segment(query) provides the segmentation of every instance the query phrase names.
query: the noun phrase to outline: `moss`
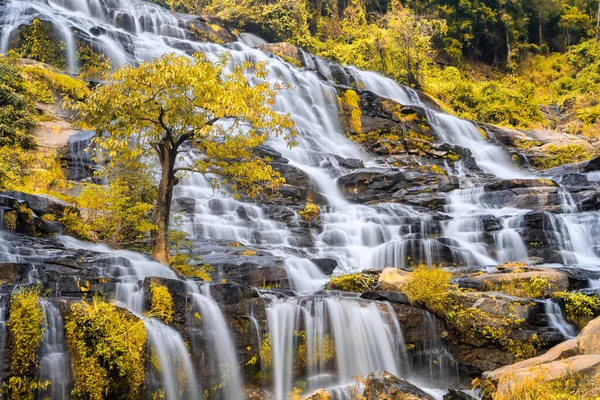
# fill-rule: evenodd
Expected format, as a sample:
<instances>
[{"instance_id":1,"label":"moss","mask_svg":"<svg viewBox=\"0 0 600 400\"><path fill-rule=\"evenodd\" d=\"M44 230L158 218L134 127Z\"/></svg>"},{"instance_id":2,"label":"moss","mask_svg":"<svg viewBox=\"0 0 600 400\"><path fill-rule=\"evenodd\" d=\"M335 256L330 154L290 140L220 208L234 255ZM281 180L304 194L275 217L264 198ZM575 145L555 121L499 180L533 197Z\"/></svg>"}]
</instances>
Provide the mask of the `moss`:
<instances>
[{"instance_id":1,"label":"moss","mask_svg":"<svg viewBox=\"0 0 600 400\"><path fill-rule=\"evenodd\" d=\"M329 290L337 290L341 291L361 293L367 290L372 290L376 286L377 280L374 276L358 273L353 274L343 275L332 278L326 287Z\"/></svg>"},{"instance_id":2,"label":"moss","mask_svg":"<svg viewBox=\"0 0 600 400\"><path fill-rule=\"evenodd\" d=\"M596 296L584 294L580 292L561 292L555 294L555 296L564 300L565 304L565 316L568 321L576 325L582 330L594 317L600 310L600 299Z\"/></svg>"},{"instance_id":3,"label":"moss","mask_svg":"<svg viewBox=\"0 0 600 400\"><path fill-rule=\"evenodd\" d=\"M238 255L245 256L256 256L257 252L253 250L249 249L248 249L244 251L238 254Z\"/></svg>"},{"instance_id":4,"label":"moss","mask_svg":"<svg viewBox=\"0 0 600 400\"><path fill-rule=\"evenodd\" d=\"M512 333L520 328L525 321L521 319L517 319L511 314L505 317L500 317L470 306L472 300L461 292L453 288L450 282L451 274L440 268L421 265L416 267L406 284L404 290L410 301L419 304L445 320L450 328L468 343L471 339L482 340L487 343L504 349L512 353L516 358L527 357L534 355L539 345L537 338L531 337L523 341L519 341L512 338Z\"/></svg>"},{"instance_id":5,"label":"moss","mask_svg":"<svg viewBox=\"0 0 600 400\"><path fill-rule=\"evenodd\" d=\"M154 316L156 316L162 320L167 324L171 322L173 318L173 299L171 294L166 286L158 284L153 282L150 289L152 301L151 302L151 309L150 313Z\"/></svg>"},{"instance_id":6,"label":"moss","mask_svg":"<svg viewBox=\"0 0 600 400\"><path fill-rule=\"evenodd\" d=\"M530 149L536 147L542 146L542 142L534 140L520 140L518 139L514 141L514 145L519 148L524 149Z\"/></svg>"},{"instance_id":7,"label":"moss","mask_svg":"<svg viewBox=\"0 0 600 400\"><path fill-rule=\"evenodd\" d=\"M65 325L67 343L72 359L75 378L71 394L74 399L83 399L100 400L106 398L137 398L144 381L145 373L145 360L146 332L141 320L109 303L94 298L93 303L81 302L72 304Z\"/></svg>"}]
</instances>

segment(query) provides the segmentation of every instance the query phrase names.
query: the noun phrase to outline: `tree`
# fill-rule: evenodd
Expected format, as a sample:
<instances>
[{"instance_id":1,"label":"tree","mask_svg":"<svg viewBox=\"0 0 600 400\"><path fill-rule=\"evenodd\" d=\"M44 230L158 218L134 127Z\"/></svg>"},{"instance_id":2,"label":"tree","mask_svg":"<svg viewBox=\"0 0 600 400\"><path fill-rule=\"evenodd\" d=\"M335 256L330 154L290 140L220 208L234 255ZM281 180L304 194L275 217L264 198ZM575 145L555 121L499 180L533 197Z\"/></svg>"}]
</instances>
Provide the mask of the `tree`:
<instances>
[{"instance_id":1,"label":"tree","mask_svg":"<svg viewBox=\"0 0 600 400\"><path fill-rule=\"evenodd\" d=\"M392 10L386 17L385 21L386 33L383 37L384 43L383 49L386 54L383 58L386 65L385 70L390 71L402 65L405 82L410 86L420 88L422 83L422 72L425 65L431 57L433 50L432 39L435 34L444 34L446 30L446 25L443 21L422 19L415 16L409 9L404 7L397 0L392 2Z\"/></svg>"},{"instance_id":2,"label":"tree","mask_svg":"<svg viewBox=\"0 0 600 400\"><path fill-rule=\"evenodd\" d=\"M200 53L192 58L170 54L136 67L127 66L113 73L107 84L97 88L86 102L76 105L83 121L95 127L97 131L96 144L112 159L136 159L142 154L155 155L161 168L152 220L157 229L151 233L153 255L159 262L169 262L168 233L173 189L184 173L193 172L204 174L215 187L230 190L236 195L243 193L251 197L275 188L284 181L266 162L252 157L252 149L265 142L269 134L282 135L291 147L294 143L294 125L290 116L277 114L273 109L277 91L285 87L280 84L272 85L264 79L267 73L265 63L254 65L248 62L228 68L227 54L213 63Z\"/></svg>"}]
</instances>

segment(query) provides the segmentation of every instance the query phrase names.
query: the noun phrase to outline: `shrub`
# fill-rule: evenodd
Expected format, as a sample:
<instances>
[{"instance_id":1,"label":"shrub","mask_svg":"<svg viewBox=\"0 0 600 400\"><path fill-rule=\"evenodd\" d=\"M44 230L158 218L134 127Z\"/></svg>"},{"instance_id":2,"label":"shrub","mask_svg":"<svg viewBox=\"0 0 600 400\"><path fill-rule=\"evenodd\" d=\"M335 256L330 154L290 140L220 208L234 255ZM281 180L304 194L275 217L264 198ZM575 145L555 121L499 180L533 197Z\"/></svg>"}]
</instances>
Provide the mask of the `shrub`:
<instances>
[{"instance_id":1,"label":"shrub","mask_svg":"<svg viewBox=\"0 0 600 400\"><path fill-rule=\"evenodd\" d=\"M28 58L53 65L60 68L66 67L66 62L64 54L65 50L65 45L63 41L58 38L51 24L36 18L31 25L21 27L13 45L12 53L21 58Z\"/></svg>"},{"instance_id":2,"label":"shrub","mask_svg":"<svg viewBox=\"0 0 600 400\"><path fill-rule=\"evenodd\" d=\"M16 64L6 59L0 59L0 147L5 146L13 146L17 145L26 148L31 148L35 146L35 141L29 132L37 120L37 114L27 90L24 78Z\"/></svg>"},{"instance_id":3,"label":"shrub","mask_svg":"<svg viewBox=\"0 0 600 400\"><path fill-rule=\"evenodd\" d=\"M596 296L584 294L580 292L561 292L555 294L555 296L563 299L565 303L565 316L568 321L576 325L582 330L594 317L600 310L600 299Z\"/></svg>"},{"instance_id":4,"label":"shrub","mask_svg":"<svg viewBox=\"0 0 600 400\"><path fill-rule=\"evenodd\" d=\"M512 279L506 282L503 282L499 284L494 284L488 281L485 282L485 289L493 291L495 290L500 291L509 295L524 298L541 298L547 295L552 286L547 280L546 278L540 277L533 277L528 280Z\"/></svg>"},{"instance_id":5,"label":"shrub","mask_svg":"<svg viewBox=\"0 0 600 400\"><path fill-rule=\"evenodd\" d=\"M340 291L362 293L366 290L371 290L377 285L377 280L374 276L358 273L353 274L343 275L331 279L326 288L329 290L338 290Z\"/></svg>"},{"instance_id":6,"label":"shrub","mask_svg":"<svg viewBox=\"0 0 600 400\"><path fill-rule=\"evenodd\" d=\"M39 302L40 296L39 288L22 290L13 294L10 305L10 315L7 323L9 338L9 352L8 363L11 376L1 385L5 398L24 400L33 398L36 390L45 388L48 382L38 382L31 374L37 365L38 359L37 351L44 335L44 312Z\"/></svg>"},{"instance_id":7,"label":"shrub","mask_svg":"<svg viewBox=\"0 0 600 400\"><path fill-rule=\"evenodd\" d=\"M72 304L65 326L67 344L72 358L75 379L71 395L76 399L101 400L105 398L135 398L139 393L145 378L145 360L146 332L142 321L127 312L119 309L113 304L94 298L92 303L82 302Z\"/></svg>"},{"instance_id":8,"label":"shrub","mask_svg":"<svg viewBox=\"0 0 600 400\"><path fill-rule=\"evenodd\" d=\"M405 291L411 302L417 303L436 313L443 313L445 310L445 304L447 300L448 292L451 286L450 283L451 273L440 268L434 267L429 267L425 265L420 265L415 267L405 286Z\"/></svg>"},{"instance_id":9,"label":"shrub","mask_svg":"<svg viewBox=\"0 0 600 400\"><path fill-rule=\"evenodd\" d=\"M159 318L163 320L167 325L171 322L173 318L173 301L172 296L167 287L156 283L151 283L151 309L150 314Z\"/></svg>"},{"instance_id":10,"label":"shrub","mask_svg":"<svg viewBox=\"0 0 600 400\"><path fill-rule=\"evenodd\" d=\"M311 223L318 219L320 212L318 206L310 202L307 202L303 210L299 211L299 215L307 222Z\"/></svg>"},{"instance_id":11,"label":"shrub","mask_svg":"<svg viewBox=\"0 0 600 400\"><path fill-rule=\"evenodd\" d=\"M534 166L543 169L547 169L573 163L585 161L590 159L594 156L593 152L587 150L581 145L576 144L560 145L549 144L549 145L542 149L547 157L539 157L534 159Z\"/></svg>"}]
</instances>

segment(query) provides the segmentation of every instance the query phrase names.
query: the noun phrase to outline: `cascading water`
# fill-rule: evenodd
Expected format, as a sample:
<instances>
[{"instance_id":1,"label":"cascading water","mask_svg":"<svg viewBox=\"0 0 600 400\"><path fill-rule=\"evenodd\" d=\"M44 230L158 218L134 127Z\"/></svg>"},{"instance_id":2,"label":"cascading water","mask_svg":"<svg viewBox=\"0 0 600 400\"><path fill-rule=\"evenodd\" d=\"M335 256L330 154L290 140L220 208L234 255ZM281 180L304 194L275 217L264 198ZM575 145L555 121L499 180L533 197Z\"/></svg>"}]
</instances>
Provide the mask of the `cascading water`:
<instances>
[{"instance_id":1,"label":"cascading water","mask_svg":"<svg viewBox=\"0 0 600 400\"><path fill-rule=\"evenodd\" d=\"M208 367L204 364L204 368L210 368L213 376L217 378L219 384L223 386L222 392L224 399L229 399L233 400L241 398L242 388L242 378L239 369L240 368L235 351L229 328L218 305L210 298L210 286L204 286L201 294L197 290L195 286L190 293L192 304L191 311L193 320L197 320L198 314L204 335L208 337L207 351L212 354L207 360L214 360L214 365Z\"/></svg>"},{"instance_id":2,"label":"cascading water","mask_svg":"<svg viewBox=\"0 0 600 400\"><path fill-rule=\"evenodd\" d=\"M367 371L385 370L397 375L409 369L402 333L393 311L389 309L382 310L373 302L363 302L352 299L336 297L306 297L308 298L268 299L267 313L274 387L274 395L277 400L285 400L293 387L293 376L302 371L294 371L295 366L300 365L306 367L310 389L316 389L320 387L338 387L352 384L353 378ZM303 359L298 364L297 357Z\"/></svg>"},{"instance_id":3,"label":"cascading water","mask_svg":"<svg viewBox=\"0 0 600 400\"><path fill-rule=\"evenodd\" d=\"M0 295L0 384L2 383L4 372L4 364L6 356L7 336L7 319L8 303L6 300L6 296Z\"/></svg>"},{"instance_id":4,"label":"cascading water","mask_svg":"<svg viewBox=\"0 0 600 400\"><path fill-rule=\"evenodd\" d=\"M65 400L70 398L71 370L70 359L65 340L64 326L62 317L57 307L48 300L42 300L41 303L44 313L44 334L39 352L39 366L38 381L41 383L48 383L47 389L41 390L38 396L39 399Z\"/></svg>"},{"instance_id":5,"label":"cascading water","mask_svg":"<svg viewBox=\"0 0 600 400\"><path fill-rule=\"evenodd\" d=\"M577 331L574 326L567 322L563 314L561 307L556 302L551 299L544 300L544 306L545 310L548 320L548 324L550 328L554 329L560 333L566 338L572 338L577 335Z\"/></svg>"},{"instance_id":6,"label":"cascading water","mask_svg":"<svg viewBox=\"0 0 600 400\"><path fill-rule=\"evenodd\" d=\"M409 262L435 264L447 248L456 264L482 266L527 259L527 249L520 236L526 211L488 207L482 197L485 191L454 166L464 188L450 194L445 210L446 221L431 217L430 213L400 204L358 205L348 204L334 180L349 172L336 161L336 157L360 160L368 167L383 168L368 154L346 138L340 125L336 88L326 80L333 77L331 66L324 60L304 54L305 69L299 69L256 49L263 42L247 35L240 42L225 46L195 41L188 25L192 17L173 14L153 4L137 0L9 0L0 5L1 26L0 51L6 52L20 26L39 18L52 22L65 44L67 60L72 73L77 69L77 38L88 39L116 65L148 60L170 52L186 55L200 50L213 59L226 51L231 53L232 63L270 61L268 80L289 82L293 89L280 94L275 105L278 111L291 114L299 131L297 148L289 149L281 139L272 138L268 144L284 157L288 165L303 171L328 205L320 208L321 231L310 231L311 246L297 234L301 219L295 213L288 224L269 219L266 207L236 201L214 192L203 176L190 175L178 189L178 196L194 199L194 209L184 228L198 240L234 242L266 249L284 259L292 288L306 295L321 288L327 279L309 258L329 258L337 261L339 271L373 268L410 267ZM387 304L362 301L354 298L306 296L282 299L266 298L275 397L282 400L291 391L293 384L293 353L302 344L307 358L305 371L311 388L346 385L355 374L384 369L405 376L410 372L400 327L391 310L381 311ZM513 166L507 153L485 139L473 123L431 110L421 102L417 93L375 73L352 69L346 83L360 81L365 89L403 104L423 106L440 140L469 149L480 167L488 174L502 178L529 178L527 174ZM144 319L152 350L160 360L154 389L163 391L167 399L192 398L201 392L193 363L180 333L154 319ZM151 276L178 279L171 270L136 253L111 250L104 246L92 246L63 237L65 246L110 253L116 258L105 273L117 280L116 300L138 315L144 312L142 280ZM564 257L569 261L597 267L600 229L598 213L577 214L572 200L563 191L564 211L569 213L554 218ZM208 294L190 290L190 297L194 306L210 328L209 341L221 339L214 355L215 365L228 367L227 398L236 398L242 384L230 335L222 315ZM452 364L437 341L423 349L429 355L426 362L439 367L440 371L430 370L432 376L449 377ZM486 243L481 218L486 214L502 220L502 229ZM0 238L0 258L15 261L19 252L27 253L27 249L10 249ZM325 358L335 354L336 368ZM261 338L259 322L255 321L256 334ZM427 327L434 329L435 321L427 320ZM176 372L183 372L186 378L182 382Z\"/></svg>"}]
</instances>

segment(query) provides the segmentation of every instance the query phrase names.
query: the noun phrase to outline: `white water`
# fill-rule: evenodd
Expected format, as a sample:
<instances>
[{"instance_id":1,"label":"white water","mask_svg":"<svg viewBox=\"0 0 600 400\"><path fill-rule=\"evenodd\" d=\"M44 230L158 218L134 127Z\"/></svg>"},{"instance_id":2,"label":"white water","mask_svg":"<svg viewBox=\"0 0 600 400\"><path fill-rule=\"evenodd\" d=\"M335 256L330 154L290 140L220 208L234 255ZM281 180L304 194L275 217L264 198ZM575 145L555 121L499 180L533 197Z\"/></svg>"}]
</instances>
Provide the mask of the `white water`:
<instances>
[{"instance_id":1,"label":"white water","mask_svg":"<svg viewBox=\"0 0 600 400\"><path fill-rule=\"evenodd\" d=\"M555 302L551 298L544 301L545 312L548 318L549 326L550 327L561 333L564 337L569 339L574 337L577 335L577 331L574 326L567 322L563 314L561 307Z\"/></svg>"},{"instance_id":2,"label":"white water","mask_svg":"<svg viewBox=\"0 0 600 400\"><path fill-rule=\"evenodd\" d=\"M210 349L213 354L213 358L216 362L219 380L224 385L223 392L224 398L233 400L241 398L242 388L242 379L234 345L229 328L218 305L210 298L210 288L206 285L202 290L202 294L198 293L191 293L192 306L191 313L199 313L204 331L208 334Z\"/></svg>"},{"instance_id":3,"label":"white water","mask_svg":"<svg viewBox=\"0 0 600 400\"><path fill-rule=\"evenodd\" d=\"M57 307L48 300L41 300L41 304L44 312L44 334L39 352L39 365L38 382L49 382L49 387L38 394L39 399L65 400L70 398L71 368L70 359L66 345L63 319Z\"/></svg>"},{"instance_id":4,"label":"white water","mask_svg":"<svg viewBox=\"0 0 600 400\"><path fill-rule=\"evenodd\" d=\"M308 376L313 377L314 389L325 386L340 386L351 384L354 376L372 371L383 370L399 375L408 365L401 366L402 361L406 362L404 343L401 331L394 313L390 310L386 313L379 309L376 303L336 297L311 297L307 298L272 299L267 312L273 370L274 391L275 399L284 400L292 390L293 378L293 356L297 351L300 339L295 333L304 331L304 340L309 368ZM331 351L328 340L333 340L335 347L335 357L337 368L333 371L323 356Z\"/></svg>"}]
</instances>

